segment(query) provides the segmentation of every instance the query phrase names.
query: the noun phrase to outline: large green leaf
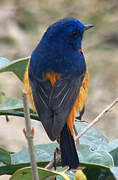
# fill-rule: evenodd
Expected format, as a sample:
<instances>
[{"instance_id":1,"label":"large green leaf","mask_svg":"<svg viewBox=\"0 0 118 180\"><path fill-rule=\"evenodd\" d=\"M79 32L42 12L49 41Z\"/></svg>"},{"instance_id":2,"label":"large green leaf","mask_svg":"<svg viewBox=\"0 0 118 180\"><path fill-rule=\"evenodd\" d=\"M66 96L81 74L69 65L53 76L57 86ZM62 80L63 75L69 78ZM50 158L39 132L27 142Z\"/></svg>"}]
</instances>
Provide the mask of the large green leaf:
<instances>
[{"instance_id":1,"label":"large green leaf","mask_svg":"<svg viewBox=\"0 0 118 180\"><path fill-rule=\"evenodd\" d=\"M0 91L0 115L4 115L15 116L24 117L23 106L23 102L21 99L15 98L11 98L10 96L10 98L5 96L3 92ZM30 107L31 113L30 115L32 119L39 120L39 117L38 116L35 112L34 113Z\"/></svg>"},{"instance_id":2,"label":"large green leaf","mask_svg":"<svg viewBox=\"0 0 118 180\"><path fill-rule=\"evenodd\" d=\"M22 82L24 78L24 75L28 61L29 61L30 57L26 57L26 58L19 59L11 62L12 63L7 63L6 59L4 58L0 58L1 63L2 65L0 67L0 72L5 72L10 71L15 73Z\"/></svg>"},{"instance_id":3,"label":"large green leaf","mask_svg":"<svg viewBox=\"0 0 118 180\"><path fill-rule=\"evenodd\" d=\"M36 161L39 162L44 162L51 161L53 159L53 155L55 150L58 145L57 143L51 143L47 144L43 144L37 145L35 147L35 151ZM12 164L27 163L31 162L30 161L29 152L27 148L17 153L11 154Z\"/></svg>"},{"instance_id":4,"label":"large green leaf","mask_svg":"<svg viewBox=\"0 0 118 180\"><path fill-rule=\"evenodd\" d=\"M3 97L5 98L1 100L2 102L0 105L0 111L16 110L23 109L23 101L17 98L15 98Z\"/></svg>"},{"instance_id":5,"label":"large green leaf","mask_svg":"<svg viewBox=\"0 0 118 180\"><path fill-rule=\"evenodd\" d=\"M113 178L114 176L114 179L118 180L118 167L111 167L110 169L110 173L111 171Z\"/></svg>"},{"instance_id":6,"label":"large green leaf","mask_svg":"<svg viewBox=\"0 0 118 180\"><path fill-rule=\"evenodd\" d=\"M103 167L105 168L111 166L113 166L113 161L112 157L108 152L100 151L96 152L92 151L91 150L89 145L81 144L80 143L78 154L80 159L80 163L82 163L82 165L88 165L92 166L93 164L99 167ZM56 143L50 143L48 144L44 144L36 145L35 147L35 151L36 161L39 162L48 162L52 160L53 158L53 154L56 148L56 147L60 146ZM11 155L12 163L13 164L25 163L29 163L30 161L30 159L28 149L25 149L20 152L16 153L15 153Z\"/></svg>"},{"instance_id":7,"label":"large green leaf","mask_svg":"<svg viewBox=\"0 0 118 180\"><path fill-rule=\"evenodd\" d=\"M100 168L92 167L86 167L84 170L85 175L86 173L87 179L88 180L105 180L106 174L107 171L105 170L101 170Z\"/></svg>"},{"instance_id":8,"label":"large green leaf","mask_svg":"<svg viewBox=\"0 0 118 180\"><path fill-rule=\"evenodd\" d=\"M79 140L81 144L85 144L90 146L92 152L93 151L100 151L98 150L106 151L108 147L108 141L107 139L100 131L95 128L90 128L85 134L81 136ZM84 129L85 129L88 124L85 122L75 122L75 126L77 130L78 134L79 133Z\"/></svg>"},{"instance_id":9,"label":"large green leaf","mask_svg":"<svg viewBox=\"0 0 118 180\"><path fill-rule=\"evenodd\" d=\"M60 172L56 171L52 171L42 168L38 168L39 179L42 180L46 179L49 180L53 180L57 177L55 176L60 176L64 179L66 180L70 180L69 177L64 173L69 169L67 168ZM11 180L22 180L20 179L25 180L32 180L32 173L31 168L22 168L24 169L20 169L14 173L10 179Z\"/></svg>"},{"instance_id":10,"label":"large green leaf","mask_svg":"<svg viewBox=\"0 0 118 180\"><path fill-rule=\"evenodd\" d=\"M115 166L118 166L118 139L116 139L112 141L107 145L109 145L107 151L108 149L108 151L112 156L113 157Z\"/></svg>"},{"instance_id":11,"label":"large green leaf","mask_svg":"<svg viewBox=\"0 0 118 180\"><path fill-rule=\"evenodd\" d=\"M88 135L80 137L80 142L78 154L80 159L80 161L87 163L90 162L103 165L107 166L111 166L113 165L113 161L112 157L109 153L104 151L105 150L101 148L97 149L95 148L97 143L97 146L101 146L101 143L103 146L103 141L107 147L107 140L99 131L94 128L92 128L92 130L86 133ZM48 144L42 144L35 146L35 148L36 160L39 162L44 161L48 161L52 160L53 156L53 153L55 149L58 145L57 143L52 143ZM13 154L12 157L13 163L19 163L19 159L22 163L30 162L29 161L28 149L25 149L20 152ZM86 127L87 123L79 122L76 125L77 129L79 127L81 130ZM103 157L104 155L104 159ZM98 156L98 160L97 158Z\"/></svg>"},{"instance_id":12,"label":"large green leaf","mask_svg":"<svg viewBox=\"0 0 118 180\"><path fill-rule=\"evenodd\" d=\"M0 116L5 115L13 116L24 117L24 112L20 111L12 110L5 110L7 111L3 110L5 111L0 111ZM31 120L32 119L36 120L40 121L40 120L37 114L33 113L30 113Z\"/></svg>"},{"instance_id":13,"label":"large green leaf","mask_svg":"<svg viewBox=\"0 0 118 180\"><path fill-rule=\"evenodd\" d=\"M5 99L5 95L1 90L0 92L0 104L2 104Z\"/></svg>"},{"instance_id":14,"label":"large green leaf","mask_svg":"<svg viewBox=\"0 0 118 180\"><path fill-rule=\"evenodd\" d=\"M24 167L29 167L30 165L30 163L25 163L13 164L7 165L3 163L0 163L0 175L8 174L11 175L17 170ZM37 163L37 165L41 167L45 167L46 166L48 162L40 162L42 163Z\"/></svg>"},{"instance_id":15,"label":"large green leaf","mask_svg":"<svg viewBox=\"0 0 118 180\"><path fill-rule=\"evenodd\" d=\"M0 162L2 162L6 164L10 164L11 162L11 157L9 152L2 148L0 148Z\"/></svg>"},{"instance_id":16,"label":"large green leaf","mask_svg":"<svg viewBox=\"0 0 118 180\"><path fill-rule=\"evenodd\" d=\"M113 166L113 159L111 155L106 151L106 153L101 147L101 150L96 148L96 142L99 147L103 142L107 146L106 144L107 140L99 131L94 128L92 128L91 133L89 131L87 137L83 135L80 139L80 141L78 153L80 160L80 164L83 166L88 167L92 167L100 169L109 169L109 166ZM29 165L30 161L28 150L29 149L25 149L20 152L11 154L11 165L6 167L2 165L1 165L0 169L0 173L2 174L6 173L11 174L16 170L22 167L25 167ZM37 161L39 166L42 167L44 167L47 163L53 159L53 154L55 150L56 147L59 146L57 143L50 143L48 144L44 144L36 145L35 147L35 151L36 161ZM76 125L81 129L85 127L86 127L87 123L80 122ZM94 138L91 138L91 137L94 133ZM7 170L10 169L11 169L11 171ZM97 135L98 133L98 137Z\"/></svg>"},{"instance_id":17,"label":"large green leaf","mask_svg":"<svg viewBox=\"0 0 118 180\"><path fill-rule=\"evenodd\" d=\"M80 159L80 163L81 161L84 165L84 161L85 163L88 162L90 164L94 164L95 166L97 165L98 167L98 165L107 167L114 166L114 162L112 156L107 152L98 150L96 151L91 150L90 146L85 144L80 144L79 146L78 155Z\"/></svg>"},{"instance_id":18,"label":"large green leaf","mask_svg":"<svg viewBox=\"0 0 118 180\"><path fill-rule=\"evenodd\" d=\"M91 140L93 144L97 146L96 142L97 144L98 142L98 144L102 142L103 143L108 143L108 141L107 137L96 128L93 127L89 129L85 134L80 137L80 140L81 142L84 141L84 144L86 139L86 143L89 144ZM79 133L85 128L87 128L85 127L89 124L85 122L76 122L75 120L75 126L77 130L78 134Z\"/></svg>"}]
</instances>

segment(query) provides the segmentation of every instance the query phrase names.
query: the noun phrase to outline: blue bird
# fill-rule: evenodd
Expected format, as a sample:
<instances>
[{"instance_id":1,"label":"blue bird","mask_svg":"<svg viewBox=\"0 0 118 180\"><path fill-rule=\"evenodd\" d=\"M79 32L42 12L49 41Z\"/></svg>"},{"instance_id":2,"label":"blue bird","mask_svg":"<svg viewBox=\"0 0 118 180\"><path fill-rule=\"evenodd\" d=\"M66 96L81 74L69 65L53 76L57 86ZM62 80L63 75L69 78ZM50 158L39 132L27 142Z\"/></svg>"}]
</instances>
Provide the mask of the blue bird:
<instances>
[{"instance_id":1,"label":"blue bird","mask_svg":"<svg viewBox=\"0 0 118 180\"><path fill-rule=\"evenodd\" d=\"M78 20L74 18L64 18L51 25L44 34L42 38L37 46L34 50L31 56L31 59L27 67L24 80L25 88L29 95L30 100L34 108L38 114L46 132L50 139L53 141L57 139L60 144L61 154L61 160L62 166L68 166L71 168L77 168L79 165L79 160L76 149L74 141L73 129L74 121L76 115L79 110L81 116L83 113L87 95L88 89L88 73L85 60L82 49L82 42L84 31L94 26L92 25L85 25Z\"/></svg>"}]
</instances>

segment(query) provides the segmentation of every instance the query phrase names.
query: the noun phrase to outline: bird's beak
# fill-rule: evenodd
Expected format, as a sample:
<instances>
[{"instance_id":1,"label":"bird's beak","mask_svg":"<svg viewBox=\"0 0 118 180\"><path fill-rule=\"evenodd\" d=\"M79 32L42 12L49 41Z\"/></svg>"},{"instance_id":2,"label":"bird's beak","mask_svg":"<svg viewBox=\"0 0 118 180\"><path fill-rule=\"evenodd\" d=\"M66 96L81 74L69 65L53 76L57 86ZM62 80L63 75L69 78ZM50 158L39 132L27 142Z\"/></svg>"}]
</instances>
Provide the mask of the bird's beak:
<instances>
[{"instance_id":1,"label":"bird's beak","mask_svg":"<svg viewBox=\"0 0 118 180\"><path fill-rule=\"evenodd\" d=\"M86 24L88 25L84 25L84 31L85 31L95 26L92 24Z\"/></svg>"}]
</instances>

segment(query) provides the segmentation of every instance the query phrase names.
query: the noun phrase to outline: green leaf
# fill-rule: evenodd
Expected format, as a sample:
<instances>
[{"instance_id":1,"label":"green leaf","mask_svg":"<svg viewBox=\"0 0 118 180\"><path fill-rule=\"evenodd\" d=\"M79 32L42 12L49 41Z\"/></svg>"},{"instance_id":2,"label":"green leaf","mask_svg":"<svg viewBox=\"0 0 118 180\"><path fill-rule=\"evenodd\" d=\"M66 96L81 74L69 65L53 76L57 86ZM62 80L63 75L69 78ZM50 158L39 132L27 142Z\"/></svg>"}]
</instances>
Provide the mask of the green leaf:
<instances>
[{"instance_id":1,"label":"green leaf","mask_svg":"<svg viewBox=\"0 0 118 180\"><path fill-rule=\"evenodd\" d=\"M60 176L64 179L66 180L70 180L69 178L65 173L66 170L67 172L68 168L65 170L64 168L64 171L60 172L55 171L51 171L43 168L38 168L39 179L42 180L46 179L49 180L53 180L57 177L55 176ZM14 173L10 179L11 180L22 180L20 179L25 180L32 180L32 173L31 168L22 168L24 169L20 169Z\"/></svg>"},{"instance_id":2,"label":"green leaf","mask_svg":"<svg viewBox=\"0 0 118 180\"><path fill-rule=\"evenodd\" d=\"M114 179L110 172L110 169L105 170L107 169L99 169L95 167L87 167L83 170L87 177L87 180L114 180Z\"/></svg>"},{"instance_id":3,"label":"green leaf","mask_svg":"<svg viewBox=\"0 0 118 180\"><path fill-rule=\"evenodd\" d=\"M21 168L28 167L30 166L30 163L24 163L14 164L6 165L2 163L0 163L0 175L8 174L11 175L17 170ZM37 165L41 167L45 167L46 166L48 162L42 162L44 163L40 162L42 163L37 163Z\"/></svg>"},{"instance_id":4,"label":"green leaf","mask_svg":"<svg viewBox=\"0 0 118 180\"><path fill-rule=\"evenodd\" d=\"M80 143L78 151L78 155L80 159L80 162L85 163L94 163L98 165L107 166L113 166L114 164L112 156L107 152L98 150L94 148L93 150L93 146L88 145L84 144L81 144L81 140ZM37 145L35 147L35 153L37 162L51 161L53 158L53 154L57 146L60 146L56 143L51 143L47 144L43 144ZM12 155L12 162L16 164L17 163L26 163L30 161L29 156L28 149L25 149L20 152L16 153ZM80 123L80 127L82 125L83 123Z\"/></svg>"},{"instance_id":5,"label":"green leaf","mask_svg":"<svg viewBox=\"0 0 118 180\"><path fill-rule=\"evenodd\" d=\"M24 117L24 112L20 111L15 111L18 109L14 110L8 110L4 111L6 110L0 111L0 116L5 115L13 116ZM40 121L40 120L37 114L31 113L30 114L31 119L32 119ZM22 110L21 108L20 110Z\"/></svg>"},{"instance_id":6,"label":"green leaf","mask_svg":"<svg viewBox=\"0 0 118 180\"><path fill-rule=\"evenodd\" d=\"M4 116L8 115L15 116L24 117L23 106L23 101L21 99L15 98L10 98L5 96L4 93L3 94L0 90L0 115L6 115ZM39 120L39 118L37 114L32 111L32 109L30 109L31 114L30 115L32 119Z\"/></svg>"},{"instance_id":7,"label":"green leaf","mask_svg":"<svg viewBox=\"0 0 118 180\"><path fill-rule=\"evenodd\" d=\"M108 144L109 146L108 147L108 151L112 156L113 157L115 166L118 166L118 139L116 139L112 141Z\"/></svg>"},{"instance_id":8,"label":"green leaf","mask_svg":"<svg viewBox=\"0 0 118 180\"><path fill-rule=\"evenodd\" d=\"M110 167L110 171L115 179L116 180L118 180L118 167Z\"/></svg>"},{"instance_id":9,"label":"green leaf","mask_svg":"<svg viewBox=\"0 0 118 180\"><path fill-rule=\"evenodd\" d=\"M0 104L2 104L3 100L4 102L5 96L4 94L1 90L0 92Z\"/></svg>"},{"instance_id":10,"label":"green leaf","mask_svg":"<svg viewBox=\"0 0 118 180\"><path fill-rule=\"evenodd\" d=\"M115 178L111 175L110 175L104 180L115 180ZM105 179L100 179L103 180Z\"/></svg>"},{"instance_id":11,"label":"green leaf","mask_svg":"<svg viewBox=\"0 0 118 180\"><path fill-rule=\"evenodd\" d=\"M50 143L48 144L44 144L36 145L34 149L35 149L35 153L36 161L39 162L48 162L52 160L53 159L53 155L55 150L58 145L57 143ZM31 162L30 161L29 152L27 148L23 150L22 151L17 153L11 154L12 164L27 163Z\"/></svg>"},{"instance_id":12,"label":"green leaf","mask_svg":"<svg viewBox=\"0 0 118 180\"><path fill-rule=\"evenodd\" d=\"M10 110L16 110L23 109L23 101L17 98L10 98L5 96L4 93L0 91L0 112L2 112Z\"/></svg>"},{"instance_id":13,"label":"green leaf","mask_svg":"<svg viewBox=\"0 0 118 180\"><path fill-rule=\"evenodd\" d=\"M21 81L23 81L24 77L24 75L28 61L29 61L30 57L26 57L26 58L19 59L12 62L8 64L7 63L5 67L4 65L0 67L3 67L1 68L0 68L0 72L5 72L10 71L16 74ZM3 58L1 59L0 60L1 60L1 64L5 64L5 62Z\"/></svg>"},{"instance_id":14,"label":"green leaf","mask_svg":"<svg viewBox=\"0 0 118 180\"><path fill-rule=\"evenodd\" d=\"M81 136L79 140L81 144L86 144L91 146L91 148L98 150L107 150L108 146L108 140L100 131L95 128L90 128L85 134ZM77 130L78 134L79 133L84 129L85 129L88 124L84 122L75 122L75 126Z\"/></svg>"},{"instance_id":15,"label":"green leaf","mask_svg":"<svg viewBox=\"0 0 118 180\"><path fill-rule=\"evenodd\" d=\"M9 63L12 62L7 59L1 56L0 57L0 69L3 68L9 64L11 64Z\"/></svg>"},{"instance_id":16,"label":"green leaf","mask_svg":"<svg viewBox=\"0 0 118 180\"><path fill-rule=\"evenodd\" d=\"M109 171L109 167L114 165L113 159L111 155L110 155L108 151L104 151L106 150L104 149L109 147L108 146L107 140L99 131L94 128L92 128L92 129L85 137L85 135L80 138L78 153L80 160L80 165L85 166L83 167L90 168L99 169L99 171L100 173L102 168L103 169L107 171ZM9 174L13 174L16 170L22 167L22 168L30 165L30 161L28 149L25 149L20 152L15 153L11 154L11 165L9 166L4 166L1 164L0 170L0 174L4 174L5 173ZM37 145L34 147L35 151L36 160L38 164L38 166L43 167L44 167L52 160L54 156L54 152L56 147L59 146L57 143L51 143L47 144L43 144ZM81 123L77 123L80 129L84 128L88 124L84 123L80 122ZM102 146L105 142L105 148ZM57 166L61 165L60 164L59 162ZM96 143L97 145L99 148L96 147ZM90 136L94 135L94 137L92 137ZM87 137L87 141L86 139ZM101 146L101 150L100 148Z\"/></svg>"},{"instance_id":17,"label":"green leaf","mask_svg":"<svg viewBox=\"0 0 118 180\"><path fill-rule=\"evenodd\" d=\"M0 111L17 110L22 109L23 109L23 101L17 98L14 98L4 97L3 101L2 99L2 104L0 104Z\"/></svg>"},{"instance_id":18,"label":"green leaf","mask_svg":"<svg viewBox=\"0 0 118 180\"><path fill-rule=\"evenodd\" d=\"M87 180L98 180L98 178L101 172L101 169L94 167L87 167L83 170L87 177Z\"/></svg>"},{"instance_id":19,"label":"green leaf","mask_svg":"<svg viewBox=\"0 0 118 180\"><path fill-rule=\"evenodd\" d=\"M88 162L89 164L93 164L93 166L95 165L99 166L98 165L106 167L114 166L114 162L112 157L108 152L102 151L98 151L91 149L92 148L88 145L84 144L80 144L79 146L78 153L79 159L80 157L80 162L84 163Z\"/></svg>"},{"instance_id":20,"label":"green leaf","mask_svg":"<svg viewBox=\"0 0 118 180\"><path fill-rule=\"evenodd\" d=\"M11 157L9 152L2 148L0 148L0 162L2 162L6 164L10 164L11 162Z\"/></svg>"},{"instance_id":21,"label":"green leaf","mask_svg":"<svg viewBox=\"0 0 118 180\"><path fill-rule=\"evenodd\" d=\"M78 155L79 155L80 160L80 164L82 164L84 166L95 166L99 168L105 168L105 169L109 167L109 166L113 166L113 161L112 157L108 152L100 151L96 152L92 151L91 150L89 145L84 145L80 144L79 149ZM36 161L42 163L46 162L47 163L53 159L53 154L55 150L58 145L57 143L51 143L47 144L43 144L37 145L35 147L35 151ZM28 149L25 149L20 152L12 154L11 153L12 164L30 163L30 159Z\"/></svg>"}]
</instances>

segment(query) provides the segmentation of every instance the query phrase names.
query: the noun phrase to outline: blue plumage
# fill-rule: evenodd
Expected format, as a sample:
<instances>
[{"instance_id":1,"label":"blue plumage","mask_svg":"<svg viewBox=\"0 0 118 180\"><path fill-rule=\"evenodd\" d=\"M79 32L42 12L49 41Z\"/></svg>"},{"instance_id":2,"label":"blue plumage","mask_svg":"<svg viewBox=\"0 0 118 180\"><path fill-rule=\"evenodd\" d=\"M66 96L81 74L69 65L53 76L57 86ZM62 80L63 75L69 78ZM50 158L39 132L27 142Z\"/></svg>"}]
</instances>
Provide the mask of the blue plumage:
<instances>
[{"instance_id":1,"label":"blue plumage","mask_svg":"<svg viewBox=\"0 0 118 180\"><path fill-rule=\"evenodd\" d=\"M81 22L74 18L65 18L50 26L45 33L40 42L34 51L33 51L30 65L31 65L35 75L41 75L41 72L48 72L50 71L63 74L71 71L72 72L78 71L79 74L84 73L86 69L84 58L80 51L77 50L81 49L82 44L81 44L83 36L84 29L84 25Z\"/></svg>"},{"instance_id":2,"label":"blue plumage","mask_svg":"<svg viewBox=\"0 0 118 180\"><path fill-rule=\"evenodd\" d=\"M74 168L78 167L79 163L78 155L77 154L73 137L69 128L67 120L70 113L78 96L82 83L84 77L86 72L86 64L82 51L81 53L83 35L84 31L93 26L91 25L84 26L81 22L74 18L65 18L53 24L49 27L42 38L40 42L32 54L31 59L29 66L29 78L30 84L32 91L34 103L38 114L43 125L50 139L53 141L57 139L60 134L60 142L62 162L62 166L68 165L70 168ZM56 82L52 85L50 81L46 76L47 73L51 73L52 75L59 74L59 79L56 79Z\"/></svg>"}]
</instances>

